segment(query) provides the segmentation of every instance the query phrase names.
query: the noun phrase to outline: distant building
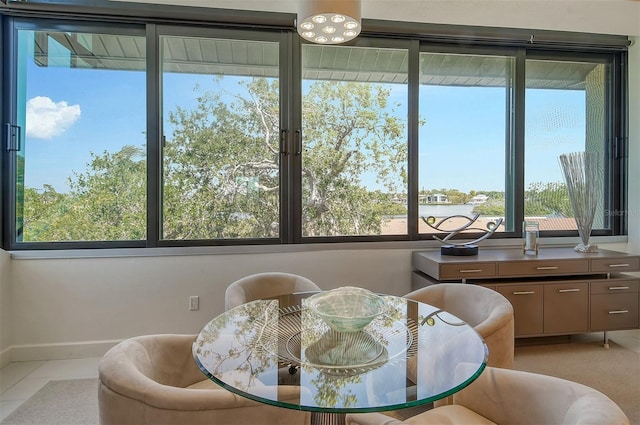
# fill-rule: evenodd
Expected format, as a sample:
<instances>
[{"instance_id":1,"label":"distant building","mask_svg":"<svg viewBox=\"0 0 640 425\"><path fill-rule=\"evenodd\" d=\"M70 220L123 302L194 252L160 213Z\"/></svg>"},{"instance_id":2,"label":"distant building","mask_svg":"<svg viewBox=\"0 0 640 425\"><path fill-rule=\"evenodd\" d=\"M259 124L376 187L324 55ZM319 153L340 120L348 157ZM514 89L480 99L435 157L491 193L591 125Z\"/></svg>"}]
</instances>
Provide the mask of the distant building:
<instances>
[{"instance_id":1,"label":"distant building","mask_svg":"<svg viewBox=\"0 0 640 425\"><path fill-rule=\"evenodd\" d=\"M483 194L479 194L471 198L471 199L469 202L470 204L475 205L481 204L485 203L488 199L488 196Z\"/></svg>"},{"instance_id":2,"label":"distant building","mask_svg":"<svg viewBox=\"0 0 640 425\"><path fill-rule=\"evenodd\" d=\"M426 195L426 203L448 203L450 202L445 194L431 194L430 195Z\"/></svg>"}]
</instances>

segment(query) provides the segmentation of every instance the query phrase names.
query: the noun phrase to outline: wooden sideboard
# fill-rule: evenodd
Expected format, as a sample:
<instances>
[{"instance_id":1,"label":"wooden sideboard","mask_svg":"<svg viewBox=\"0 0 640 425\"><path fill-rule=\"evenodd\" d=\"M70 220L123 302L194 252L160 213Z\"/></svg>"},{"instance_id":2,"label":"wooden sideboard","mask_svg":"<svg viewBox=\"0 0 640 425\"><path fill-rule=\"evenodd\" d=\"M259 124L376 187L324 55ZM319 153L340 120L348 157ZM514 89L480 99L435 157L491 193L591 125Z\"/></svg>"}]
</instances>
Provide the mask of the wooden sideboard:
<instances>
[{"instance_id":1,"label":"wooden sideboard","mask_svg":"<svg viewBox=\"0 0 640 425\"><path fill-rule=\"evenodd\" d=\"M412 265L414 269L412 280L412 289L444 282L462 282L484 286L500 292L513 304L515 318L515 334L516 338L555 335L564 335L588 332L603 331L606 345L607 341L606 331L640 328L640 278L625 273L640 271L640 256L602 249L595 253L580 253L571 248L542 248L537 255L523 253L521 249L484 249L474 256L442 256L439 251L417 251L412 253Z\"/></svg>"}]
</instances>

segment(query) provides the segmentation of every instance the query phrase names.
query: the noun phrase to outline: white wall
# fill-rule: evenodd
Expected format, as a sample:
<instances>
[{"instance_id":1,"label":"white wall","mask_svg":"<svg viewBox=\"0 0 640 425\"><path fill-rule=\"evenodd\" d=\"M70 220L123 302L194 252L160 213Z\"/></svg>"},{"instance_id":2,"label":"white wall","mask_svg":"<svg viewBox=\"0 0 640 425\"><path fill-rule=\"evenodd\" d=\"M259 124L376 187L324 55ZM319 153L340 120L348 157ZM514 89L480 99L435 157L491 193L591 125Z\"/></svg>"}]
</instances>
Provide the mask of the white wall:
<instances>
[{"instance_id":1,"label":"white wall","mask_svg":"<svg viewBox=\"0 0 640 425\"><path fill-rule=\"evenodd\" d=\"M10 342L3 341L4 361L99 356L119 340L136 335L163 333L197 333L212 318L224 311L224 292L228 284L246 275L268 271L283 271L306 276L325 290L346 285L361 286L380 293L403 295L411 290L411 254L414 249L355 249L255 254L148 256L98 258L16 259L10 261L10 300L3 299L2 310L10 306ZM193 295L200 296L200 310L188 311L188 298ZM627 243L599 244L601 248L624 251Z\"/></svg>"},{"instance_id":2,"label":"white wall","mask_svg":"<svg viewBox=\"0 0 640 425\"><path fill-rule=\"evenodd\" d=\"M398 0L394 1L384 0L362 0L363 17L391 20L501 27L570 31L624 35L640 35L640 5L637 1L623 0Z\"/></svg>"},{"instance_id":3,"label":"white wall","mask_svg":"<svg viewBox=\"0 0 640 425\"><path fill-rule=\"evenodd\" d=\"M2 352L11 345L11 333L13 321L11 315L11 307L12 303L11 290L12 286L9 272L11 264L9 254L0 249L0 367L7 362L8 358L3 360Z\"/></svg>"},{"instance_id":4,"label":"white wall","mask_svg":"<svg viewBox=\"0 0 640 425\"><path fill-rule=\"evenodd\" d=\"M410 290L411 249L351 249L281 253L112 258L36 259L8 260L6 253L0 253L0 333L0 365L11 357L15 360L74 357L86 355L99 355L117 340L135 335L166 332L197 333L210 318L222 311L224 290L229 283L242 276L257 272L278 270L304 275L326 289L348 284L363 286L375 291L401 295ZM412 21L462 23L478 25L532 28L640 35L640 2L620 0L509 1L483 0L481 9L478 1L437 0L423 1L404 0L408 9L379 2L385 15L368 17L386 19L396 15ZM638 38L631 50L631 77L630 222L629 248L640 253L640 198L639 194L640 132L640 42ZM194 313L187 310L190 295L200 295L202 308ZM633 5L628 13L620 13L621 2ZM625 250L627 244L617 244L607 248ZM234 8L251 2L236 0ZM363 9L379 0L367 0ZM608 15L614 10L618 12L615 18ZM611 8L603 8L602 3L610 3ZM414 12L406 18L407 9ZM584 9L576 9L579 2ZM200 6L199 0L190 0ZM587 21L589 29L582 27Z\"/></svg>"},{"instance_id":5,"label":"white wall","mask_svg":"<svg viewBox=\"0 0 640 425\"><path fill-rule=\"evenodd\" d=\"M632 0L361 0L363 18L368 19L391 20L409 22L419 22L535 29L584 32L623 35L640 35L640 3ZM118 0L121 1L203 7L295 13L297 0Z\"/></svg>"},{"instance_id":6,"label":"white wall","mask_svg":"<svg viewBox=\"0 0 640 425\"><path fill-rule=\"evenodd\" d=\"M379 292L402 296L410 290L410 251L403 249L374 249L370 250L340 250L288 253L113 258L50 259L15 259L11 261L13 314L11 318L14 337L11 342L13 359L29 359L74 356L89 353L98 353L114 341L136 335L155 333L197 333L211 319L224 310L224 290L228 284L245 275L266 271L283 271L307 276L325 290L345 285L361 286ZM192 295L200 295L200 311L188 311L188 298Z\"/></svg>"}]
</instances>

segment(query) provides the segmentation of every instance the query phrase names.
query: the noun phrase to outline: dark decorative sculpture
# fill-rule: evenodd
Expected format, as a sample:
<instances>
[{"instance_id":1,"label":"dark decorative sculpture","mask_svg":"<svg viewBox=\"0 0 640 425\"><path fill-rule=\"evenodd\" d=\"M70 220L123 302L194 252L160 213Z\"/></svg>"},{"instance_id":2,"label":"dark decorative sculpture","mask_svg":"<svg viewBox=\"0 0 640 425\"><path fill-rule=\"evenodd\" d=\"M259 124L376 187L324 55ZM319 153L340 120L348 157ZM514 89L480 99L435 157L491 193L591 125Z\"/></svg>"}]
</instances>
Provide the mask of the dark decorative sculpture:
<instances>
[{"instance_id":1,"label":"dark decorative sculpture","mask_svg":"<svg viewBox=\"0 0 640 425\"><path fill-rule=\"evenodd\" d=\"M503 218L500 218L495 221L491 221L486 224L486 229L471 227L479 218L480 214L476 214L472 218L462 215L455 215L443 218L438 222L434 216L425 217L420 218L430 227L439 232L448 232L449 234L443 238L433 235L433 238L444 244L441 248L441 255L449 255L464 256L477 255L478 251L477 243L491 236L502 223ZM451 239L461 233L469 230L476 230L484 233L482 236L471 241L457 243ZM451 219L457 217L465 218L468 222L457 228L452 230L441 229L442 224Z\"/></svg>"}]
</instances>

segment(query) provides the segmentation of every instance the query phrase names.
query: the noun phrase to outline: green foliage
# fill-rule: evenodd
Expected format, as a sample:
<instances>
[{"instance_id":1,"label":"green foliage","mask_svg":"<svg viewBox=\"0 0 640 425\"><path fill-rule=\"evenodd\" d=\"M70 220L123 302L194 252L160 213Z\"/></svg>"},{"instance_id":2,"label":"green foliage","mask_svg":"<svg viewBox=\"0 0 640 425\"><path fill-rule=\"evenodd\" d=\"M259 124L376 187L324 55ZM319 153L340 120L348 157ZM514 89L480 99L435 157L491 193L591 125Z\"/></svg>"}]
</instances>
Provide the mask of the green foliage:
<instances>
[{"instance_id":1,"label":"green foliage","mask_svg":"<svg viewBox=\"0 0 640 425\"><path fill-rule=\"evenodd\" d=\"M167 141L164 152L165 164L164 172L163 235L164 239L221 239L277 237L279 229L279 130L277 95L278 91L277 80L255 79L245 86L249 97L236 96L234 102L226 103L221 100L221 93L205 93L199 97L197 107L188 111L179 108L169 116L170 123L175 126L172 139Z\"/></svg>"},{"instance_id":2,"label":"green foliage","mask_svg":"<svg viewBox=\"0 0 640 425\"><path fill-rule=\"evenodd\" d=\"M281 199L279 138L280 118L278 80L255 78L240 83L242 89L235 92L200 92L196 106L189 110L179 107L170 113L168 120L173 130L163 149L162 202L162 239L210 239L266 238L279 236ZM374 173L378 183L394 193L405 189L407 154L405 126L388 105L389 90L375 84L315 82L304 99L304 146L302 166L303 190L303 234L307 236L379 234L384 217L405 212L407 208L382 191L368 191L360 180L363 173ZM62 194L47 185L42 190L25 188L24 224L24 241L125 240L146 239L146 163L143 150L125 145L119 152L94 155L83 173L74 173L69 179L70 192Z\"/></svg>"},{"instance_id":3,"label":"green foliage","mask_svg":"<svg viewBox=\"0 0 640 425\"><path fill-rule=\"evenodd\" d=\"M27 241L47 240L47 234L57 227L56 220L63 216L65 212L67 202L69 197L63 194L57 193L51 185L44 185L43 190L40 192L33 188L24 188L24 230L23 239Z\"/></svg>"},{"instance_id":4,"label":"green foliage","mask_svg":"<svg viewBox=\"0 0 640 425\"><path fill-rule=\"evenodd\" d=\"M162 210L164 239L205 239L278 238L280 225L279 89L277 80L257 78L241 83L244 91L234 94L222 91L201 93L193 110L178 108L169 114L169 123L175 129L163 149ZM407 147L405 125L388 105L389 91L381 85L344 82L315 82L303 99L302 201L302 236L379 235L383 222L392 216L406 214ZM146 238L146 160L142 149L126 145L116 153L94 154L85 171L70 176L68 193L59 193L49 184L40 189L24 188L24 204L18 204L18 221L24 218L24 241L140 240ZM526 191L525 216L558 215L571 217L572 211L566 187L561 183L533 183ZM472 191L467 194L455 189L421 190L420 195L443 193L451 203L467 204L477 193L489 196L487 203L475 206L473 213L492 216L504 216L504 194L500 192ZM368 190L360 180L365 173L372 175L385 190ZM233 96L233 102L223 101L222 96Z\"/></svg>"},{"instance_id":5,"label":"green foliage","mask_svg":"<svg viewBox=\"0 0 640 425\"><path fill-rule=\"evenodd\" d=\"M85 241L144 239L146 234L146 164L142 158L143 152L138 148L131 146L124 146L120 151L113 154L105 152L101 155L92 154L92 160L87 170L69 179L70 191L65 194L58 193L52 186L46 184L41 192L31 188L25 188L25 222L24 241Z\"/></svg>"},{"instance_id":6,"label":"green foliage","mask_svg":"<svg viewBox=\"0 0 640 425\"><path fill-rule=\"evenodd\" d=\"M392 112L386 109L389 90L379 85L345 82L318 82L313 85L303 101L304 117L303 128L305 128L302 172L303 178L303 236L380 234L382 217L397 210L391 199L378 191L369 192L360 181L363 172L375 173L377 182L387 188L389 193L395 193L406 185L406 174L407 152L405 126Z\"/></svg>"},{"instance_id":7,"label":"green foliage","mask_svg":"<svg viewBox=\"0 0 640 425\"><path fill-rule=\"evenodd\" d=\"M525 192L525 217L548 216L572 217L572 211L567 189L564 183L553 182L547 183L535 182L530 185ZM476 205L472 212L475 214L494 216L504 216L505 212L504 203L504 194L496 192L482 192L490 198L484 204Z\"/></svg>"},{"instance_id":8,"label":"green foliage","mask_svg":"<svg viewBox=\"0 0 640 425\"><path fill-rule=\"evenodd\" d=\"M489 198L485 203L481 204L475 205L472 211L472 214L479 214L485 216L492 216L503 217L505 216L505 212L504 197L498 198Z\"/></svg>"},{"instance_id":9,"label":"green foliage","mask_svg":"<svg viewBox=\"0 0 640 425\"><path fill-rule=\"evenodd\" d=\"M468 193L464 193L457 189L451 189L442 188L438 189L423 190L420 192L421 197L425 197L428 195L432 195L441 194L446 195L448 202L452 204L466 204L470 202L474 196L480 194L484 194L492 198L499 199L503 199L504 197L503 193L499 192L495 192L479 191L472 190Z\"/></svg>"},{"instance_id":10,"label":"green foliage","mask_svg":"<svg viewBox=\"0 0 640 425\"><path fill-rule=\"evenodd\" d=\"M573 213L567 189L564 183L555 182L545 183L537 182L531 184L525 193L525 216L542 216L555 215L565 217L573 217Z\"/></svg>"}]
</instances>

